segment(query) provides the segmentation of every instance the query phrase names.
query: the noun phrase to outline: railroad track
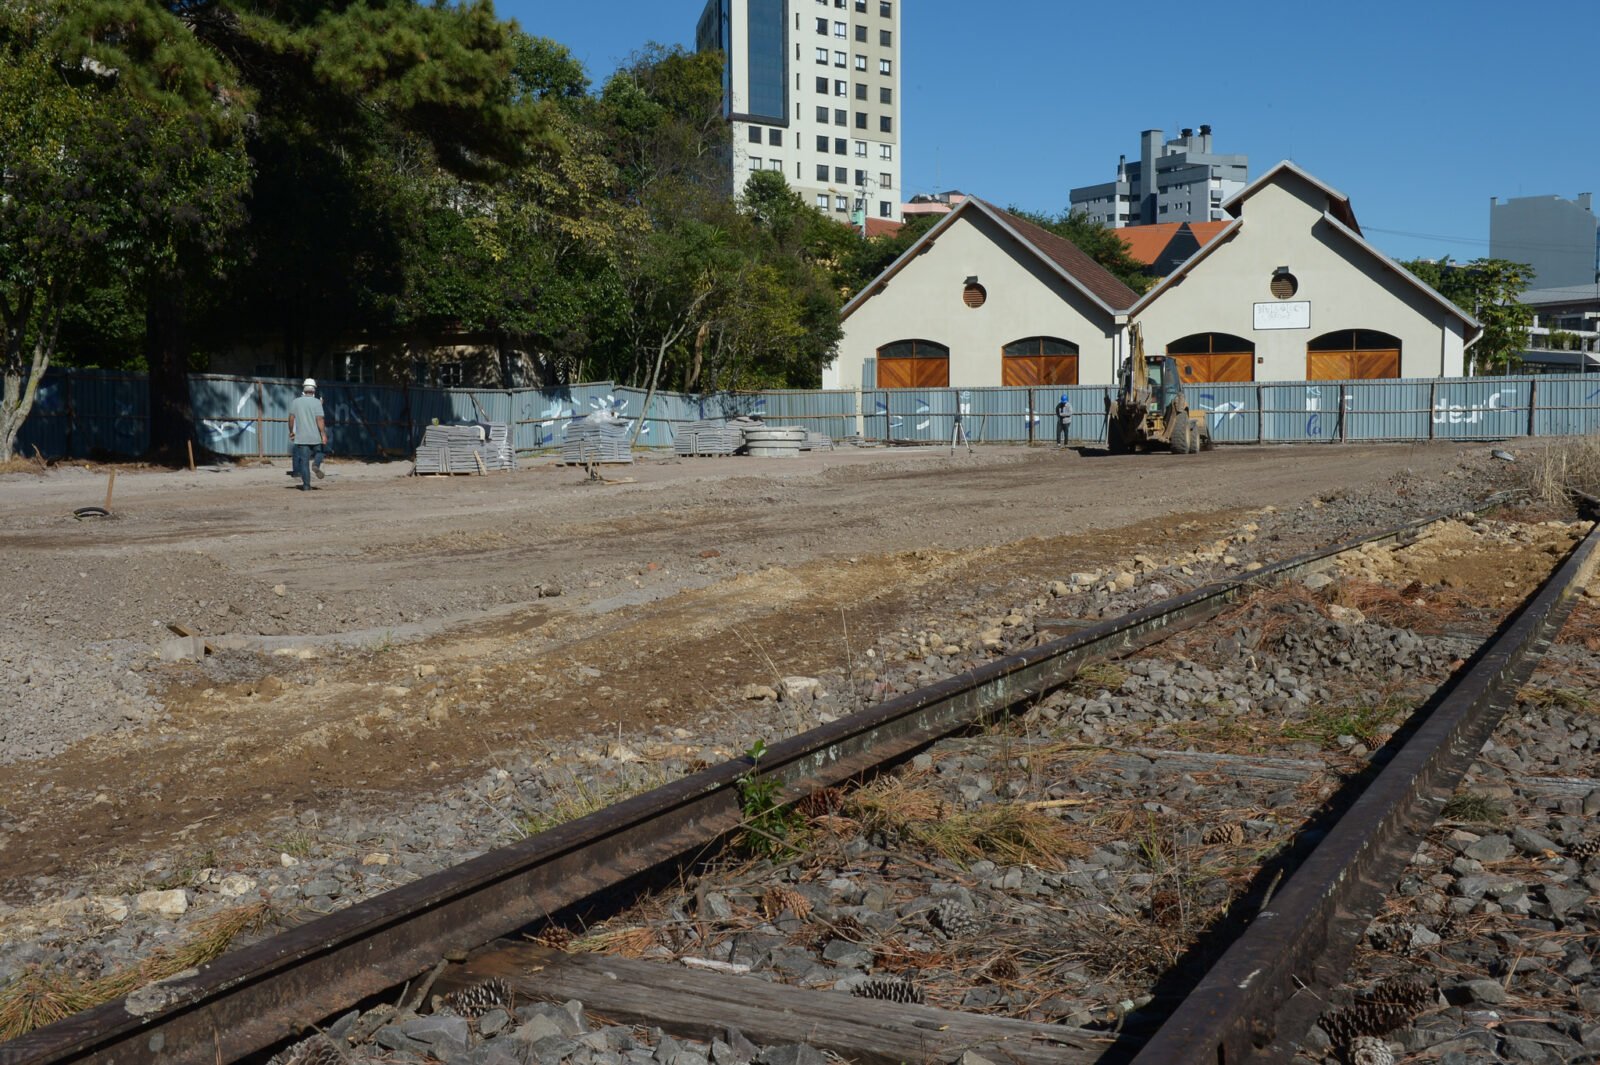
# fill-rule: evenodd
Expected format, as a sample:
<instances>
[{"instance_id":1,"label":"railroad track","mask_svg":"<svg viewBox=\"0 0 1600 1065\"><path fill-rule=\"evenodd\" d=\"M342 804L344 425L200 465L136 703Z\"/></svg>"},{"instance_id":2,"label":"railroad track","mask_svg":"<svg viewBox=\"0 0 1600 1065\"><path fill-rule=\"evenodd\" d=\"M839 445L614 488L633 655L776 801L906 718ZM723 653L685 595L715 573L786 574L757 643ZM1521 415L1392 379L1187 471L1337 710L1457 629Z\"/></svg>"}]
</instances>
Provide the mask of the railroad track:
<instances>
[{"instance_id":1,"label":"railroad track","mask_svg":"<svg viewBox=\"0 0 1600 1065\"><path fill-rule=\"evenodd\" d=\"M230 954L201 969L0 1044L0 1062L34 1065L74 1061L236 1061L296 1038L310 1025L430 972L443 958L457 962L436 983L442 992L503 978L517 995L581 999L589 1009L689 1036L708 1036L734 1026L767 1042L803 1041L857 1061L947 1060L975 1047L1018 1061L1235 1062L1288 1059L1343 975L1356 942L1436 813L1565 618L1573 592L1593 575L1597 533L1577 544L1552 575L1412 718L1405 741L1390 744L1306 853L1293 855L1292 872L1242 900L1257 903L1242 931L1181 1000L1123 1017L1116 1027L1090 1015L1077 1025L1033 1022L920 1005L855 999L739 978L736 964L665 973L659 962L578 955L502 938L596 906L595 898L624 899L712 856L747 820L746 790L752 780L774 780L788 800L836 788L908 759L937 740L973 729L1068 683L1087 664L1136 651L1222 614L1260 589L1326 569L1348 553L1375 545L1405 543L1442 515L1284 561L1088 627L778 743L754 764L747 758L719 765ZM1241 772L1294 774L1317 769L1254 759L1233 767ZM1130 750L1124 756L1170 761L1173 753Z\"/></svg>"}]
</instances>

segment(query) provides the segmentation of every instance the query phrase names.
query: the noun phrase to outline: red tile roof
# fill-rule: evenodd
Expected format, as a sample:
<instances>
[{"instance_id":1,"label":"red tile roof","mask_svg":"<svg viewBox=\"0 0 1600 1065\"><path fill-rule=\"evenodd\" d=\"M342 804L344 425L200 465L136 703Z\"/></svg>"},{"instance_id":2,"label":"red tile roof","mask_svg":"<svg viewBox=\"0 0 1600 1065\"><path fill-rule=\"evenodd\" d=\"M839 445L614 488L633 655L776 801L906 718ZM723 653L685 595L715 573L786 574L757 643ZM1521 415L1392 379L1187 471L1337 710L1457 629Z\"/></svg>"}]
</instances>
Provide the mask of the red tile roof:
<instances>
[{"instance_id":1,"label":"red tile roof","mask_svg":"<svg viewBox=\"0 0 1600 1065\"><path fill-rule=\"evenodd\" d=\"M1039 253L1054 263L1092 294L1114 310L1125 310L1139 298L1136 293L1067 239L1054 234L975 197L971 197L969 202L975 201L1016 232Z\"/></svg>"},{"instance_id":2,"label":"red tile roof","mask_svg":"<svg viewBox=\"0 0 1600 1065\"><path fill-rule=\"evenodd\" d=\"M1131 258L1147 266L1154 264L1184 223L1158 223L1149 225L1127 226L1114 231L1128 248L1128 253Z\"/></svg>"},{"instance_id":3,"label":"red tile roof","mask_svg":"<svg viewBox=\"0 0 1600 1065\"><path fill-rule=\"evenodd\" d=\"M1228 226L1228 221L1219 221L1199 222L1189 223L1190 230L1202 247L1209 243Z\"/></svg>"},{"instance_id":4,"label":"red tile roof","mask_svg":"<svg viewBox=\"0 0 1600 1065\"><path fill-rule=\"evenodd\" d=\"M904 224L891 219L870 217L866 221L866 237L871 238L892 235L900 230Z\"/></svg>"}]
</instances>

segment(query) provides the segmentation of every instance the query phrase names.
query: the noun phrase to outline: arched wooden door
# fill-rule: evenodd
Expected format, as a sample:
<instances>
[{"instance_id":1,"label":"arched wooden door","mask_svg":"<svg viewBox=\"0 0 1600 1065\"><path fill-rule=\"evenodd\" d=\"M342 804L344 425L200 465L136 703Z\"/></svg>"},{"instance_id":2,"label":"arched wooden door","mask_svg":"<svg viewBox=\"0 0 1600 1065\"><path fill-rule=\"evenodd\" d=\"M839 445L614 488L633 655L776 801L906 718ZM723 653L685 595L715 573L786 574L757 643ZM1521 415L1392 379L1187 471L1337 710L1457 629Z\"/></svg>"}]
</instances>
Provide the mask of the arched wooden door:
<instances>
[{"instance_id":1,"label":"arched wooden door","mask_svg":"<svg viewBox=\"0 0 1600 1065\"><path fill-rule=\"evenodd\" d=\"M1326 333L1307 343L1306 379L1313 380L1391 379L1400 377L1400 339L1380 331L1353 329L1345 329Z\"/></svg>"},{"instance_id":2,"label":"arched wooden door","mask_svg":"<svg viewBox=\"0 0 1600 1065\"><path fill-rule=\"evenodd\" d=\"M949 348L934 341L914 339L893 342L879 348L877 354L877 383L880 388L916 388L949 387Z\"/></svg>"},{"instance_id":3,"label":"arched wooden door","mask_svg":"<svg viewBox=\"0 0 1600 1065\"><path fill-rule=\"evenodd\" d=\"M1165 353L1175 358L1180 378L1184 384L1250 382L1254 380L1255 348L1253 342L1232 334L1206 332L1193 334L1169 343Z\"/></svg>"},{"instance_id":4,"label":"arched wooden door","mask_svg":"<svg viewBox=\"0 0 1600 1065\"><path fill-rule=\"evenodd\" d=\"M1031 337L1005 344L1002 351L1002 386L1057 386L1076 385L1078 381L1079 347L1071 342L1057 337Z\"/></svg>"}]
</instances>

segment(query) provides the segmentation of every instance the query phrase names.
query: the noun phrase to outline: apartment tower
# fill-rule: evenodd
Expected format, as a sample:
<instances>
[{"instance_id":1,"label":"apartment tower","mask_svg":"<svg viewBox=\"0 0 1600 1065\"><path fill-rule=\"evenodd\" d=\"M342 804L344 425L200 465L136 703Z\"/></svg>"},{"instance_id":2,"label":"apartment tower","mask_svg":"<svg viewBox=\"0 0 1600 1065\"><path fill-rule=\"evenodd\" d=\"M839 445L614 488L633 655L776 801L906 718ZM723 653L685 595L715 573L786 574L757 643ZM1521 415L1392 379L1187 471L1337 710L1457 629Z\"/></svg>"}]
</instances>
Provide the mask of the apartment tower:
<instances>
[{"instance_id":1,"label":"apartment tower","mask_svg":"<svg viewBox=\"0 0 1600 1065\"><path fill-rule=\"evenodd\" d=\"M1112 228L1170 222L1201 222L1225 219L1221 204L1248 184L1248 157L1242 154L1214 154L1211 127L1203 124L1198 130L1183 128L1179 137L1164 141L1162 130L1143 130L1140 139L1140 159L1129 163L1125 155L1119 158L1115 181L1070 189L1070 208Z\"/></svg>"},{"instance_id":2,"label":"apartment tower","mask_svg":"<svg viewBox=\"0 0 1600 1065\"><path fill-rule=\"evenodd\" d=\"M754 170L781 171L791 187L819 209L842 221L863 224L866 216L900 220L900 0L708 0L697 26L696 45L700 51L719 49L725 54L724 109L732 128L728 177L729 193L738 195Z\"/></svg>"}]
</instances>

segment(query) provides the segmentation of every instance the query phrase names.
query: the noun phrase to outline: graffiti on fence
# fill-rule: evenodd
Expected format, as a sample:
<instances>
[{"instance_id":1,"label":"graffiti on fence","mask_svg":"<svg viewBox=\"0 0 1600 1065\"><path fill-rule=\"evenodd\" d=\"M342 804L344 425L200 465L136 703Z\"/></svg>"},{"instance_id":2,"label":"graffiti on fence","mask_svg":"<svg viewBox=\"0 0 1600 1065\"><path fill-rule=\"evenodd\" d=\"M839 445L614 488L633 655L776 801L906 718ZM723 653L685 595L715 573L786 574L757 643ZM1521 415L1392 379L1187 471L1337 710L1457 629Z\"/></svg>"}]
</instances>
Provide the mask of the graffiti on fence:
<instances>
[{"instance_id":1,"label":"graffiti on fence","mask_svg":"<svg viewBox=\"0 0 1600 1065\"><path fill-rule=\"evenodd\" d=\"M1432 420L1434 424L1476 424L1487 419L1489 415L1497 413L1512 413L1514 408L1501 405L1506 399L1515 400L1516 394L1515 389L1501 389L1491 394L1486 402L1469 405L1454 404L1446 397L1440 396L1433 405Z\"/></svg>"},{"instance_id":2,"label":"graffiti on fence","mask_svg":"<svg viewBox=\"0 0 1600 1065\"><path fill-rule=\"evenodd\" d=\"M1245 401L1225 401L1218 403L1214 393L1200 393L1199 398L1201 408L1213 416L1212 424L1222 424L1235 417L1243 419L1243 413L1247 409Z\"/></svg>"},{"instance_id":3,"label":"graffiti on fence","mask_svg":"<svg viewBox=\"0 0 1600 1065\"><path fill-rule=\"evenodd\" d=\"M240 396L234 407L235 418L225 421L202 419L201 425L216 438L225 441L257 434L257 427L254 420L244 420L245 407L253 402L255 397L252 391L244 391ZM256 416L261 416L258 409Z\"/></svg>"}]
</instances>

